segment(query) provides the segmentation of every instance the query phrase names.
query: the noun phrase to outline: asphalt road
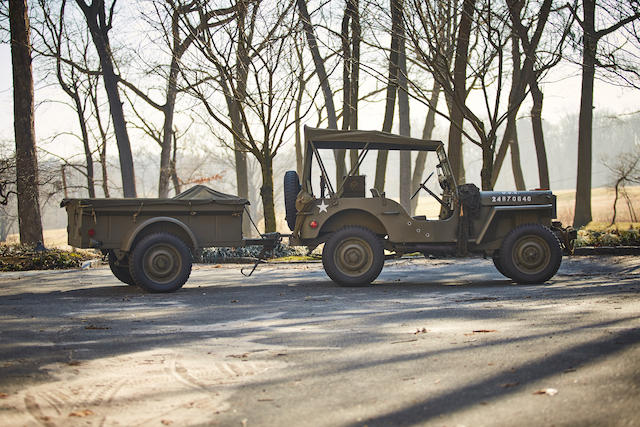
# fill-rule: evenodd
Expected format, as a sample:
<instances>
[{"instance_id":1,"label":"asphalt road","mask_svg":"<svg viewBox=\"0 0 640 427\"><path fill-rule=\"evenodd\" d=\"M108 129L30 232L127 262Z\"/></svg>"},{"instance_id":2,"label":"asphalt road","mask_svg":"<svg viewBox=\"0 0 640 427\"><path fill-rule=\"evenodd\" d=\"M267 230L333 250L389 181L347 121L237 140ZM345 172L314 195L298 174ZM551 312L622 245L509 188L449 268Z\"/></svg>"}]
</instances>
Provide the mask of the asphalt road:
<instances>
[{"instance_id":1,"label":"asphalt road","mask_svg":"<svg viewBox=\"0 0 640 427\"><path fill-rule=\"evenodd\" d=\"M367 288L340 288L328 279L318 264L272 264L260 267L252 278L243 278L237 266L196 266L186 287L174 294L144 294L136 288L119 284L106 267L79 271L0 273L0 425L82 425L367 426L388 425L478 426L640 425L640 257L578 257L565 260L558 275L546 284L519 286L497 274L489 260L388 260L379 279Z\"/></svg>"}]
</instances>

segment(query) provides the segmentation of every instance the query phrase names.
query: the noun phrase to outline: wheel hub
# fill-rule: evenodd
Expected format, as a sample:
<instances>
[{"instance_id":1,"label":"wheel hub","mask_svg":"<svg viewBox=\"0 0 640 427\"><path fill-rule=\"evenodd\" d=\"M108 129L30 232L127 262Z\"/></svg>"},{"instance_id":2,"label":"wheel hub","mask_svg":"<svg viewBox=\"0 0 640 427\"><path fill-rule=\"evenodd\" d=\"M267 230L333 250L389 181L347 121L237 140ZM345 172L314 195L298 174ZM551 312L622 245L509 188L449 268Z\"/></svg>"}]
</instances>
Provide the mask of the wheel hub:
<instances>
[{"instance_id":1,"label":"wheel hub","mask_svg":"<svg viewBox=\"0 0 640 427\"><path fill-rule=\"evenodd\" d=\"M179 271L179 256L172 247L163 245L155 245L146 252L144 259L144 269L146 274L153 280L159 282L169 282L176 276Z\"/></svg>"},{"instance_id":2,"label":"wheel hub","mask_svg":"<svg viewBox=\"0 0 640 427\"><path fill-rule=\"evenodd\" d=\"M550 261L550 249L547 242L537 236L526 236L520 240L517 244L514 252L515 262L522 270L528 273L535 273L545 268Z\"/></svg>"},{"instance_id":3,"label":"wheel hub","mask_svg":"<svg viewBox=\"0 0 640 427\"><path fill-rule=\"evenodd\" d=\"M366 271L372 263L373 259L373 253L371 247L363 240L354 238L343 241L337 248L335 256L336 264L345 274L354 275L359 275Z\"/></svg>"}]
</instances>

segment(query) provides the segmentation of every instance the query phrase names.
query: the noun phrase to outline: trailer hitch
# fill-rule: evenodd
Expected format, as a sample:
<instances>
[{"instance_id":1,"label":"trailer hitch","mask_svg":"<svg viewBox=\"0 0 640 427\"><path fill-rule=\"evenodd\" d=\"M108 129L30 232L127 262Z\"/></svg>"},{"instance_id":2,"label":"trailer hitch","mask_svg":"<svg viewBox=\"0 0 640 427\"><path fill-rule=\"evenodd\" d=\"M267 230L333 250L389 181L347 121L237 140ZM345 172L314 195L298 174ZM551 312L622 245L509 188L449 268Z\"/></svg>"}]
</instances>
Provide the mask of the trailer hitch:
<instances>
[{"instance_id":1,"label":"trailer hitch","mask_svg":"<svg viewBox=\"0 0 640 427\"><path fill-rule=\"evenodd\" d=\"M280 243L282 239L282 235L277 232L268 233L262 234L260 239L245 239L244 242L246 246L258 245L262 245L262 249L258 255L256 261L251 269L248 273L245 273L245 268L241 268L241 272L245 277L249 277L253 274L257 267L261 262L265 262L269 254L273 252L274 248Z\"/></svg>"}]
</instances>

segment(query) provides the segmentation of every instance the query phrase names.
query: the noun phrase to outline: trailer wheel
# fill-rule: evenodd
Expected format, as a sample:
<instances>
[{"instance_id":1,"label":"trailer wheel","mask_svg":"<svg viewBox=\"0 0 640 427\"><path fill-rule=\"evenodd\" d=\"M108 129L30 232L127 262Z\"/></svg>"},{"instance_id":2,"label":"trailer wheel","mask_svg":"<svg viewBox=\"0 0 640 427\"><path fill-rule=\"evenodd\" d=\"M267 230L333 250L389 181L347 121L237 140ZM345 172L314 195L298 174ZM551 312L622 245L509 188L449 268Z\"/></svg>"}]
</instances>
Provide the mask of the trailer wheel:
<instances>
[{"instance_id":1,"label":"trailer wheel","mask_svg":"<svg viewBox=\"0 0 640 427\"><path fill-rule=\"evenodd\" d=\"M112 250L109 250L108 255L108 260L109 266L113 274L117 279L126 284L132 286L136 285L129 271L128 263L128 259L126 258L123 259L122 263L120 263Z\"/></svg>"},{"instance_id":2,"label":"trailer wheel","mask_svg":"<svg viewBox=\"0 0 640 427\"><path fill-rule=\"evenodd\" d=\"M500 251L494 251L492 258L494 265L500 274L501 274L506 277L508 277L501 263L500 258Z\"/></svg>"},{"instance_id":3,"label":"trailer wheel","mask_svg":"<svg viewBox=\"0 0 640 427\"><path fill-rule=\"evenodd\" d=\"M384 266L384 249L381 241L373 232L366 228L357 226L347 226L334 233L325 244L322 255L323 265L326 273L334 282L344 286L364 286L369 284L377 278Z\"/></svg>"},{"instance_id":4,"label":"trailer wheel","mask_svg":"<svg viewBox=\"0 0 640 427\"><path fill-rule=\"evenodd\" d=\"M134 281L144 289L150 292L173 292L181 288L189 277L192 265L192 258L188 246L179 238L172 234L164 232L146 235L135 246L130 257L129 270Z\"/></svg>"},{"instance_id":5,"label":"trailer wheel","mask_svg":"<svg viewBox=\"0 0 640 427\"><path fill-rule=\"evenodd\" d=\"M296 171L287 171L284 176L284 198L285 204L286 220L290 230L294 231L297 213L296 204L296 199L301 187L298 175Z\"/></svg>"},{"instance_id":6,"label":"trailer wheel","mask_svg":"<svg viewBox=\"0 0 640 427\"><path fill-rule=\"evenodd\" d=\"M558 270L562 260L562 249L559 241L554 233L548 228L539 224L524 224L511 231L504 240L500 249L499 262L503 269L506 276L519 283L543 283L552 277Z\"/></svg>"}]
</instances>

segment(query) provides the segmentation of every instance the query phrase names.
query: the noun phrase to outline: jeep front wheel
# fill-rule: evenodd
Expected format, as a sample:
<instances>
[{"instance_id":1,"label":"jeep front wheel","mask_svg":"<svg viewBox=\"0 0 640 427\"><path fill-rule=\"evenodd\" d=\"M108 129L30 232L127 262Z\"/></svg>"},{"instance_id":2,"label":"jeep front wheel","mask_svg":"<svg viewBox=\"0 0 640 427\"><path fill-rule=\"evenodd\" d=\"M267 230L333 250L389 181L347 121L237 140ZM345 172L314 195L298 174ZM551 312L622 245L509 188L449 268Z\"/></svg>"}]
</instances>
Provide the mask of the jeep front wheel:
<instances>
[{"instance_id":1,"label":"jeep front wheel","mask_svg":"<svg viewBox=\"0 0 640 427\"><path fill-rule=\"evenodd\" d=\"M335 282L344 286L364 286L369 284L377 278L381 271L384 264L384 250L381 240L371 231L365 228L356 226L347 226L334 233L325 244L322 255L323 265L328 276Z\"/></svg>"},{"instance_id":2,"label":"jeep front wheel","mask_svg":"<svg viewBox=\"0 0 640 427\"><path fill-rule=\"evenodd\" d=\"M560 243L554 233L547 227L537 224L524 224L511 231L504 240L500 249L499 262L507 276L519 283L542 283L551 278L558 270L562 260L562 251Z\"/></svg>"},{"instance_id":3,"label":"jeep front wheel","mask_svg":"<svg viewBox=\"0 0 640 427\"><path fill-rule=\"evenodd\" d=\"M192 265L192 257L188 247L178 236L163 232L148 235L141 239L135 246L130 257L129 270L134 281L145 290L156 293L161 292L173 292L181 288L187 280L190 274Z\"/></svg>"}]
</instances>

